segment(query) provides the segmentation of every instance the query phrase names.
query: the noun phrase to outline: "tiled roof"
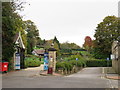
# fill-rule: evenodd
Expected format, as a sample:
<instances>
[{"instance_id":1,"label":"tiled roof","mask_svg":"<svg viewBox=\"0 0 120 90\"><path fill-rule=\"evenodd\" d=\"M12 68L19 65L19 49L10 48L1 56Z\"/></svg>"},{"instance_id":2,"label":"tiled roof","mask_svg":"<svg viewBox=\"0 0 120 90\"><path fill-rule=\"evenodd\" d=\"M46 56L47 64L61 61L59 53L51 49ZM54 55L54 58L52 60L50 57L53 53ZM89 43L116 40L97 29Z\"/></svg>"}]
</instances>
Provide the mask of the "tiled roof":
<instances>
[{"instance_id":1,"label":"tiled roof","mask_svg":"<svg viewBox=\"0 0 120 90\"><path fill-rule=\"evenodd\" d=\"M48 51L58 51L54 48L49 48Z\"/></svg>"},{"instance_id":2,"label":"tiled roof","mask_svg":"<svg viewBox=\"0 0 120 90\"><path fill-rule=\"evenodd\" d=\"M18 34L17 32L14 38L14 42L16 42L19 36L19 32Z\"/></svg>"},{"instance_id":3,"label":"tiled roof","mask_svg":"<svg viewBox=\"0 0 120 90\"><path fill-rule=\"evenodd\" d=\"M14 43L16 43L14 44L19 43L20 47L24 49L25 49L25 45L23 44L23 40L22 40L20 32L18 34L17 32L14 38Z\"/></svg>"},{"instance_id":4,"label":"tiled roof","mask_svg":"<svg viewBox=\"0 0 120 90\"><path fill-rule=\"evenodd\" d=\"M43 49L34 49L34 53L35 52L38 54L44 54L45 50Z\"/></svg>"}]
</instances>

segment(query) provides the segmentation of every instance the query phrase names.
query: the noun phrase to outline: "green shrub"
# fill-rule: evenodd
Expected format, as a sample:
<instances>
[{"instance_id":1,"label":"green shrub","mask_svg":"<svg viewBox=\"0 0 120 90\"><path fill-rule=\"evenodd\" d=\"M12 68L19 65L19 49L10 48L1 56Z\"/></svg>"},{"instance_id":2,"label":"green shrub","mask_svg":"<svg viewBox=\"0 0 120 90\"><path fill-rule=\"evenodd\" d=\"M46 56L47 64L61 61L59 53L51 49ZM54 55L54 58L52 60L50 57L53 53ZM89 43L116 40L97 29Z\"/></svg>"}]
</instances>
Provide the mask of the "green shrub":
<instances>
[{"instance_id":1,"label":"green shrub","mask_svg":"<svg viewBox=\"0 0 120 90\"><path fill-rule=\"evenodd\" d=\"M40 61L38 60L25 60L26 66L27 67L35 67L40 66Z\"/></svg>"},{"instance_id":2,"label":"green shrub","mask_svg":"<svg viewBox=\"0 0 120 90\"><path fill-rule=\"evenodd\" d=\"M44 64L44 58L41 58L41 64Z\"/></svg>"},{"instance_id":3,"label":"green shrub","mask_svg":"<svg viewBox=\"0 0 120 90\"><path fill-rule=\"evenodd\" d=\"M25 58L25 67L35 67L40 66L41 63L39 58L35 56L31 55L31 56Z\"/></svg>"},{"instance_id":4,"label":"green shrub","mask_svg":"<svg viewBox=\"0 0 120 90\"><path fill-rule=\"evenodd\" d=\"M28 63L26 59L24 62L24 67L27 68L28 66L28 64L26 63Z\"/></svg>"},{"instance_id":5,"label":"green shrub","mask_svg":"<svg viewBox=\"0 0 120 90\"><path fill-rule=\"evenodd\" d=\"M57 62L56 65L56 70L60 69L70 71L73 69L73 66L80 67L84 67L85 66L85 62L81 60L75 61L77 60L70 60L72 61L67 61Z\"/></svg>"},{"instance_id":6,"label":"green shrub","mask_svg":"<svg viewBox=\"0 0 120 90\"><path fill-rule=\"evenodd\" d=\"M76 60L72 60L68 62L73 65L77 65L77 61Z\"/></svg>"},{"instance_id":7,"label":"green shrub","mask_svg":"<svg viewBox=\"0 0 120 90\"><path fill-rule=\"evenodd\" d=\"M90 60L86 61L86 66L89 67L107 67L108 65L107 64L109 63L109 66L112 66L112 61L110 59L109 61L102 59L97 59L95 60Z\"/></svg>"},{"instance_id":8,"label":"green shrub","mask_svg":"<svg viewBox=\"0 0 120 90\"><path fill-rule=\"evenodd\" d=\"M65 64L62 62L58 62L57 61L56 66L57 71L58 69L62 69L65 70Z\"/></svg>"},{"instance_id":9,"label":"green shrub","mask_svg":"<svg viewBox=\"0 0 120 90\"><path fill-rule=\"evenodd\" d=\"M71 71L73 67L73 65L68 62L63 62L65 66L65 68L67 71Z\"/></svg>"},{"instance_id":10,"label":"green shrub","mask_svg":"<svg viewBox=\"0 0 120 90\"><path fill-rule=\"evenodd\" d=\"M77 62L77 67L82 67L82 62L78 61Z\"/></svg>"},{"instance_id":11,"label":"green shrub","mask_svg":"<svg viewBox=\"0 0 120 90\"><path fill-rule=\"evenodd\" d=\"M60 62L59 60L56 64L56 70L62 69L63 70L68 72L69 74L72 70L73 72L73 67L75 66L74 70L75 68L75 70L79 69L80 66L80 68L86 66L85 59L80 55L71 55L70 57L66 57ZM76 58L78 58L77 62L76 59Z\"/></svg>"},{"instance_id":12,"label":"green shrub","mask_svg":"<svg viewBox=\"0 0 120 90\"><path fill-rule=\"evenodd\" d=\"M67 62L57 62L56 64L56 68L57 70L60 69L64 70L71 71L73 67L73 65Z\"/></svg>"}]
</instances>

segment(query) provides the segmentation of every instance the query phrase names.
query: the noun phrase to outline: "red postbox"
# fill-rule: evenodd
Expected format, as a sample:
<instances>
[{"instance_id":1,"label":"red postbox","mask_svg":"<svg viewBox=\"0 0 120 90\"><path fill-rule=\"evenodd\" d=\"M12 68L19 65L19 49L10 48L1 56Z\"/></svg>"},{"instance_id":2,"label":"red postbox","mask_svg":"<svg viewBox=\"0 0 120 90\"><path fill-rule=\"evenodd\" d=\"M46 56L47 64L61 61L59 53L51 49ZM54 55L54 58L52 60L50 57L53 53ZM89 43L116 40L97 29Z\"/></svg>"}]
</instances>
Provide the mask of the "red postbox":
<instances>
[{"instance_id":1,"label":"red postbox","mask_svg":"<svg viewBox=\"0 0 120 90\"><path fill-rule=\"evenodd\" d=\"M5 72L3 71L8 71L8 62L0 62L0 71Z\"/></svg>"},{"instance_id":2,"label":"red postbox","mask_svg":"<svg viewBox=\"0 0 120 90\"><path fill-rule=\"evenodd\" d=\"M48 74L53 74L53 69L54 68L50 67L48 69Z\"/></svg>"}]
</instances>

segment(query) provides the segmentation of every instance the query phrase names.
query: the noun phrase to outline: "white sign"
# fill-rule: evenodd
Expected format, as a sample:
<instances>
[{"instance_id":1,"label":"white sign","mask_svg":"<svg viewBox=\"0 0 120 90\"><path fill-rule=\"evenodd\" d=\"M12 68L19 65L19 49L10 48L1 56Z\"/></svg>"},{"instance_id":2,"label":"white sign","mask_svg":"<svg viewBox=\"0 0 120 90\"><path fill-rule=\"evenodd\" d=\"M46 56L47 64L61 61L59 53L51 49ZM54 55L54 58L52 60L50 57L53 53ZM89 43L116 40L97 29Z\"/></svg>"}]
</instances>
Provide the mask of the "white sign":
<instances>
[{"instance_id":1,"label":"white sign","mask_svg":"<svg viewBox=\"0 0 120 90\"><path fill-rule=\"evenodd\" d=\"M78 59L79 58L76 58L76 62Z\"/></svg>"},{"instance_id":2,"label":"white sign","mask_svg":"<svg viewBox=\"0 0 120 90\"><path fill-rule=\"evenodd\" d=\"M114 60L115 59L115 55L111 54L111 59Z\"/></svg>"},{"instance_id":3,"label":"white sign","mask_svg":"<svg viewBox=\"0 0 120 90\"><path fill-rule=\"evenodd\" d=\"M16 53L15 60L15 69L20 69L20 54Z\"/></svg>"},{"instance_id":4,"label":"white sign","mask_svg":"<svg viewBox=\"0 0 120 90\"><path fill-rule=\"evenodd\" d=\"M108 60L109 60L109 58L105 59Z\"/></svg>"},{"instance_id":5,"label":"white sign","mask_svg":"<svg viewBox=\"0 0 120 90\"><path fill-rule=\"evenodd\" d=\"M8 65L4 65L5 69L7 66Z\"/></svg>"}]
</instances>

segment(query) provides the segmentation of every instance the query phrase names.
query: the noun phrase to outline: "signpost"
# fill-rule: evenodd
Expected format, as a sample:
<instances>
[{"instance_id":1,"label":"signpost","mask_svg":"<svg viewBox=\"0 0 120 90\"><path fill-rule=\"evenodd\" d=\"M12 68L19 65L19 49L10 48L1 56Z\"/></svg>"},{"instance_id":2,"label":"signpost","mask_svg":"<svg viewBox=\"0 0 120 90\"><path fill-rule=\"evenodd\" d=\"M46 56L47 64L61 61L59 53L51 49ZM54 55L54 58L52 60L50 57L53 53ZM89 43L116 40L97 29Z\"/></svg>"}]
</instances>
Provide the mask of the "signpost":
<instances>
[{"instance_id":1,"label":"signpost","mask_svg":"<svg viewBox=\"0 0 120 90\"><path fill-rule=\"evenodd\" d=\"M106 61L107 59L107 67L108 67L107 71L109 72L109 60L111 59L107 58Z\"/></svg>"},{"instance_id":2,"label":"signpost","mask_svg":"<svg viewBox=\"0 0 120 90\"><path fill-rule=\"evenodd\" d=\"M44 70L48 70L48 53L44 53Z\"/></svg>"},{"instance_id":3,"label":"signpost","mask_svg":"<svg viewBox=\"0 0 120 90\"><path fill-rule=\"evenodd\" d=\"M76 58L76 61L79 61L78 60L78 58ZM76 62L76 66L77 66L77 62Z\"/></svg>"},{"instance_id":4,"label":"signpost","mask_svg":"<svg viewBox=\"0 0 120 90\"><path fill-rule=\"evenodd\" d=\"M115 55L111 54L111 60L115 60Z\"/></svg>"},{"instance_id":5,"label":"signpost","mask_svg":"<svg viewBox=\"0 0 120 90\"><path fill-rule=\"evenodd\" d=\"M15 69L18 69L16 70L20 69L20 55L21 54L17 53L15 55Z\"/></svg>"},{"instance_id":6,"label":"signpost","mask_svg":"<svg viewBox=\"0 0 120 90\"><path fill-rule=\"evenodd\" d=\"M76 61L78 61L78 58L76 58Z\"/></svg>"}]
</instances>

